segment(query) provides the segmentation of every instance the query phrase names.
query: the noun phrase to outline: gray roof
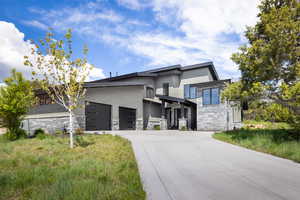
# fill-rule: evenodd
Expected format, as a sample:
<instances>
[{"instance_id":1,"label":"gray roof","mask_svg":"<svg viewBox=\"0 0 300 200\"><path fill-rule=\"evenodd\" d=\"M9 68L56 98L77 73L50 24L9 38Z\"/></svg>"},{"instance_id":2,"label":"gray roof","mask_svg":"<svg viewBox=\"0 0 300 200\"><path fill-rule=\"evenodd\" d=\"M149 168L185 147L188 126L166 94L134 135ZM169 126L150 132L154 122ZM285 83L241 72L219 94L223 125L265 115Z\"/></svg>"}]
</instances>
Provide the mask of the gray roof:
<instances>
[{"instance_id":1,"label":"gray roof","mask_svg":"<svg viewBox=\"0 0 300 200\"><path fill-rule=\"evenodd\" d=\"M145 71L132 73L127 74L113 77L102 79L90 82L90 83L107 82L115 81L133 77L153 77L157 76L157 73L168 71L176 69L180 71L185 71L200 68L205 68L207 67L210 71L214 79L215 80L219 80L218 74L217 73L213 64L213 62L204 62L206 63L194 64L196 65L183 66L183 67L180 65L174 65L166 67L159 68Z\"/></svg>"},{"instance_id":2,"label":"gray roof","mask_svg":"<svg viewBox=\"0 0 300 200\"><path fill-rule=\"evenodd\" d=\"M215 86L224 85L226 83L230 83L231 81L231 79L223 79L225 80L221 80L213 81L205 82L193 84L191 84L191 86L200 87L198 88L204 87L208 87Z\"/></svg>"},{"instance_id":3,"label":"gray roof","mask_svg":"<svg viewBox=\"0 0 300 200\"><path fill-rule=\"evenodd\" d=\"M89 83L85 83L84 86L86 88L103 87L111 87L128 86L141 86L145 85L143 83L131 82L91 82Z\"/></svg>"},{"instance_id":4,"label":"gray roof","mask_svg":"<svg viewBox=\"0 0 300 200\"><path fill-rule=\"evenodd\" d=\"M62 106L58 104L47 104L45 105L41 105L35 106L29 109L28 113L26 114L30 115L37 114L50 113L67 112L67 110Z\"/></svg>"}]
</instances>

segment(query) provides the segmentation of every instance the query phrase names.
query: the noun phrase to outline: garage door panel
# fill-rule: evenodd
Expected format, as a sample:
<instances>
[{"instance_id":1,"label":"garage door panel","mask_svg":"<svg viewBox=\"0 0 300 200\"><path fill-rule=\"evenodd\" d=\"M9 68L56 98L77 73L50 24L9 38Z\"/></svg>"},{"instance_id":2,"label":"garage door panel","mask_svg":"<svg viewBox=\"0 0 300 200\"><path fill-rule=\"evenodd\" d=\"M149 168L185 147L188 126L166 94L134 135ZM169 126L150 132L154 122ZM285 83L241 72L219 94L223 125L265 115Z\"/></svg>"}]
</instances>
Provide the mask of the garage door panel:
<instances>
[{"instance_id":1,"label":"garage door panel","mask_svg":"<svg viewBox=\"0 0 300 200\"><path fill-rule=\"evenodd\" d=\"M135 130L136 128L136 109L129 108L123 107L119 107L119 117L120 125L119 123L120 129L121 130Z\"/></svg>"},{"instance_id":2,"label":"garage door panel","mask_svg":"<svg viewBox=\"0 0 300 200\"><path fill-rule=\"evenodd\" d=\"M86 106L86 130L111 130L111 105L97 103L89 102Z\"/></svg>"}]
</instances>

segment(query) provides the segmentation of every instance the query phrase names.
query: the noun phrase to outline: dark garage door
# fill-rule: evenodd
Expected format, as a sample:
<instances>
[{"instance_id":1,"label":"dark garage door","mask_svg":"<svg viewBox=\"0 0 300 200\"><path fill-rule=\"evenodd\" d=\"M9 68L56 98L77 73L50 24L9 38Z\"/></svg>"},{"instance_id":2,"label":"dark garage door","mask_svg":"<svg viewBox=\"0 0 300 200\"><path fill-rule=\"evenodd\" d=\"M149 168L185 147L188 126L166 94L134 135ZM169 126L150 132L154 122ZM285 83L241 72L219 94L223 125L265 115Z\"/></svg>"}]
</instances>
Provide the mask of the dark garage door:
<instances>
[{"instance_id":1,"label":"dark garage door","mask_svg":"<svg viewBox=\"0 0 300 200\"><path fill-rule=\"evenodd\" d=\"M86 130L90 131L97 130L111 130L111 105L102 104L98 103L97 103L90 102L86 103L86 110L85 108L86 116Z\"/></svg>"},{"instance_id":2,"label":"dark garage door","mask_svg":"<svg viewBox=\"0 0 300 200\"><path fill-rule=\"evenodd\" d=\"M119 123L120 129L121 130L135 130L136 118L136 109L127 108L123 107L119 107L119 117L120 125Z\"/></svg>"}]
</instances>

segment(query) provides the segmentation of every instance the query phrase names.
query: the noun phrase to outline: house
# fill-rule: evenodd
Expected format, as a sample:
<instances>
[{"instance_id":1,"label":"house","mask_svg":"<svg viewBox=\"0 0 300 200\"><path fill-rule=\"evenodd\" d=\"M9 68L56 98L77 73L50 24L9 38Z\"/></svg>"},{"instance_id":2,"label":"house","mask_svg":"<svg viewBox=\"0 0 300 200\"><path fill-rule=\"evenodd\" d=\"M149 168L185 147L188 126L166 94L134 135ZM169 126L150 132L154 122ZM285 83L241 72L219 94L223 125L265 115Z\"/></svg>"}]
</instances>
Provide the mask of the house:
<instances>
[{"instance_id":1,"label":"house","mask_svg":"<svg viewBox=\"0 0 300 200\"><path fill-rule=\"evenodd\" d=\"M105 130L134 130L153 129L158 126L162 129L216 130L226 130L241 127L241 110L239 105L233 102L221 101L220 94L226 83L230 83L230 79L220 80L218 75L212 62L207 62L199 64L187 66L175 65L141 72L137 72L103 79L85 83L86 95L81 108L76 110L76 126L84 129L88 131ZM45 93L41 92L37 94L39 101L39 105L31 109L23 123L25 128L31 132L37 128L44 128L50 133L68 127L68 114L64 108L52 102L50 98Z\"/></svg>"}]
</instances>

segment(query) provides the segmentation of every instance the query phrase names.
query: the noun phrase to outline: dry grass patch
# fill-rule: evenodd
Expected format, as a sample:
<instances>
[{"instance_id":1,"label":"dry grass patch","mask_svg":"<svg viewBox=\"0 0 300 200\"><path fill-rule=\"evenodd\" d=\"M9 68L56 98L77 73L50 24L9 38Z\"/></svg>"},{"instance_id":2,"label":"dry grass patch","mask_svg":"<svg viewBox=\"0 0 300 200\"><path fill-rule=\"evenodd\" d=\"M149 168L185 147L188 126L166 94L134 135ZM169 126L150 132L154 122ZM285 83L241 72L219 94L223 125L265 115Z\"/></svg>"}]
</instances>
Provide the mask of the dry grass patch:
<instances>
[{"instance_id":1,"label":"dry grass patch","mask_svg":"<svg viewBox=\"0 0 300 200\"><path fill-rule=\"evenodd\" d=\"M70 199L102 199L100 200L108 199L121 200L125 199L132 200L140 200L145 199L145 194L143 190L134 155L129 141L118 136L106 135L92 135L82 137L91 145L69 149L68 142L68 138L48 137L42 140L38 139L23 139L12 142L6 141L3 136L0 139L0 199L20 199L53 200L62 199L66 200Z\"/></svg>"}]
</instances>

